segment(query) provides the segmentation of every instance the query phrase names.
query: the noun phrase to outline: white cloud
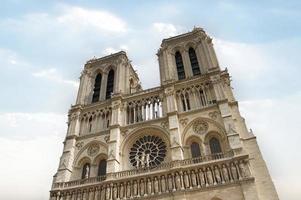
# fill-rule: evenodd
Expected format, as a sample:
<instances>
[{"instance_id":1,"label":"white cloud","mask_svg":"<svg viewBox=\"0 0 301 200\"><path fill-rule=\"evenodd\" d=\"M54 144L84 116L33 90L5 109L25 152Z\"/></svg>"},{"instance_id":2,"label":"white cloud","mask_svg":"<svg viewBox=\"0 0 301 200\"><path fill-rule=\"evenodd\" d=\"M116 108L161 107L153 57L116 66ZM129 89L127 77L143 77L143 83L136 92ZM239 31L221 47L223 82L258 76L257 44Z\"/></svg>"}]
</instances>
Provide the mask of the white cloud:
<instances>
[{"instance_id":1,"label":"white cloud","mask_svg":"<svg viewBox=\"0 0 301 200\"><path fill-rule=\"evenodd\" d=\"M271 175L273 179L281 200L282 199L298 200L301 195L300 185L298 177L301 177L301 173L299 169L301 166L301 156L295 152L300 152L299 148L301 139L300 130L301 130L301 126L299 114L301 112L301 108L298 103L301 102L301 93L297 93L290 96L285 96L278 99L268 99L240 102L240 109L242 114L246 119L248 126L252 128L254 133L257 137L257 140L264 158L270 170Z\"/></svg>"},{"instance_id":2,"label":"white cloud","mask_svg":"<svg viewBox=\"0 0 301 200\"><path fill-rule=\"evenodd\" d=\"M66 115L50 113L0 113L0 120L1 133L0 138L0 159L2 164L0 166L0 182L1 192L0 197L1 199L12 200L22 199L27 200L34 200L49 199L49 191L51 187L52 177L55 173L58 166L59 160L58 161L63 146L62 142L67 130L66 122Z\"/></svg>"},{"instance_id":3,"label":"white cloud","mask_svg":"<svg viewBox=\"0 0 301 200\"><path fill-rule=\"evenodd\" d=\"M215 49L222 68L227 67L234 76L235 78L239 79L243 79L254 80L265 71L268 69L269 65L266 54L264 50L262 45L250 44L235 42L227 41L220 39L214 39Z\"/></svg>"},{"instance_id":4,"label":"white cloud","mask_svg":"<svg viewBox=\"0 0 301 200\"><path fill-rule=\"evenodd\" d=\"M73 28L76 29L86 29L90 31L94 31L96 29L97 31L114 32L119 33L126 32L127 28L126 22L122 20L122 19L107 11L94 10L82 8L80 7L70 6L66 6L64 10L64 14L61 15L56 18L58 22Z\"/></svg>"},{"instance_id":5,"label":"white cloud","mask_svg":"<svg viewBox=\"0 0 301 200\"><path fill-rule=\"evenodd\" d=\"M114 53L118 52L122 50L124 51L128 51L130 49L126 46L128 45L120 45L119 48L115 48L111 47L105 48L102 53L105 55L113 54Z\"/></svg>"},{"instance_id":6,"label":"white cloud","mask_svg":"<svg viewBox=\"0 0 301 200\"><path fill-rule=\"evenodd\" d=\"M169 23L155 22L157 23L153 23L152 28L153 26L153 29L164 37L168 37L175 36L178 32L178 31L175 25Z\"/></svg>"},{"instance_id":7,"label":"white cloud","mask_svg":"<svg viewBox=\"0 0 301 200\"><path fill-rule=\"evenodd\" d=\"M49 68L51 69L47 69L32 73L33 76L35 77L44 78L48 80L55 81L53 82L68 84L76 88L78 87L79 83L75 81L69 80L64 79L60 73L54 68Z\"/></svg>"}]
</instances>

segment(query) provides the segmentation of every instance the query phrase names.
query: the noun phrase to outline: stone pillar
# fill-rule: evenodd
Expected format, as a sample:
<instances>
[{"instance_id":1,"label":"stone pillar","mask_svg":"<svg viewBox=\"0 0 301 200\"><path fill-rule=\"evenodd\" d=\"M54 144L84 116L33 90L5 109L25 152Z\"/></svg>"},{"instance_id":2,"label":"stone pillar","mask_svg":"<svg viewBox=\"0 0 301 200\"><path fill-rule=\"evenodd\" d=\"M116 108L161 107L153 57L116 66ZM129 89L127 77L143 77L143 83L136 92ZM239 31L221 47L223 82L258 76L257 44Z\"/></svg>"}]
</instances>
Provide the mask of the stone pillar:
<instances>
[{"instance_id":1,"label":"stone pillar","mask_svg":"<svg viewBox=\"0 0 301 200\"><path fill-rule=\"evenodd\" d=\"M183 153L183 148L181 142L182 141L180 132L179 127L179 122L177 112L176 100L173 87L165 88L165 92L167 104L167 113L169 125L170 139L171 143L172 141L171 148L171 159L172 161L177 160L182 160L184 157Z\"/></svg>"},{"instance_id":2,"label":"stone pillar","mask_svg":"<svg viewBox=\"0 0 301 200\"><path fill-rule=\"evenodd\" d=\"M103 72L102 74L101 87L100 96L100 100L105 100L106 98L106 90L107 84L108 72Z\"/></svg>"},{"instance_id":3,"label":"stone pillar","mask_svg":"<svg viewBox=\"0 0 301 200\"><path fill-rule=\"evenodd\" d=\"M112 101L112 112L110 130L110 141L108 142L109 146L108 151L107 170L107 174L119 171L120 163L120 153L119 155L120 149L121 135L120 126L121 120L122 122L121 101L120 96L114 96L113 94Z\"/></svg>"}]
</instances>

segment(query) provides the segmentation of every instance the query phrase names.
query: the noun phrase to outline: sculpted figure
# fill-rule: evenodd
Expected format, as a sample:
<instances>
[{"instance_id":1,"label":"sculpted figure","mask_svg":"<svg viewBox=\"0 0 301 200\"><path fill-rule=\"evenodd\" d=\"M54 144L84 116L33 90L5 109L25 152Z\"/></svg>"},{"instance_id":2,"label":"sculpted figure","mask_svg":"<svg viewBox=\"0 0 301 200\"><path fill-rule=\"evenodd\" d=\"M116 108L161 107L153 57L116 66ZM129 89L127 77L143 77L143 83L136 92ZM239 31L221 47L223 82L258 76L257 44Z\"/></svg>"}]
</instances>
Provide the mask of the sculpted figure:
<instances>
[{"instance_id":1,"label":"sculpted figure","mask_svg":"<svg viewBox=\"0 0 301 200\"><path fill-rule=\"evenodd\" d=\"M138 194L138 186L136 181L134 181L134 187L133 185L134 189L133 192L133 196L137 196Z\"/></svg>"},{"instance_id":2,"label":"sculpted figure","mask_svg":"<svg viewBox=\"0 0 301 200\"><path fill-rule=\"evenodd\" d=\"M137 155L135 156L136 164L137 169L138 168L140 164L140 162L139 155Z\"/></svg>"},{"instance_id":3,"label":"sculpted figure","mask_svg":"<svg viewBox=\"0 0 301 200\"><path fill-rule=\"evenodd\" d=\"M194 188L197 184L196 175L194 171L191 172L192 188L193 186Z\"/></svg>"},{"instance_id":4,"label":"sculpted figure","mask_svg":"<svg viewBox=\"0 0 301 200\"><path fill-rule=\"evenodd\" d=\"M214 169L214 171L216 183L220 183L221 182L221 178L219 170L217 166L215 166Z\"/></svg>"},{"instance_id":5,"label":"sculpted figure","mask_svg":"<svg viewBox=\"0 0 301 200\"><path fill-rule=\"evenodd\" d=\"M147 193L150 195L152 192L152 183L149 177L147 180Z\"/></svg>"},{"instance_id":6,"label":"sculpted figure","mask_svg":"<svg viewBox=\"0 0 301 200\"><path fill-rule=\"evenodd\" d=\"M145 152L142 152L141 159L140 158L141 166L144 167L145 165L145 155L146 157Z\"/></svg>"},{"instance_id":7,"label":"sculpted figure","mask_svg":"<svg viewBox=\"0 0 301 200\"><path fill-rule=\"evenodd\" d=\"M116 183L113 187L113 198L114 200L117 199L117 187Z\"/></svg>"},{"instance_id":8,"label":"sculpted figure","mask_svg":"<svg viewBox=\"0 0 301 200\"><path fill-rule=\"evenodd\" d=\"M231 168L230 166L233 180L237 180L238 178L236 168L234 164L235 163L231 163Z\"/></svg>"},{"instance_id":9,"label":"sculpted figure","mask_svg":"<svg viewBox=\"0 0 301 200\"><path fill-rule=\"evenodd\" d=\"M89 178L89 174L90 168L88 164L85 169L85 178Z\"/></svg>"},{"instance_id":10,"label":"sculpted figure","mask_svg":"<svg viewBox=\"0 0 301 200\"><path fill-rule=\"evenodd\" d=\"M127 182L126 191L126 196L128 199L131 195L131 187L130 182ZM135 191L138 191L137 190L137 183L136 186L136 190L135 189L134 187L134 193L135 195Z\"/></svg>"},{"instance_id":11,"label":"sculpted figure","mask_svg":"<svg viewBox=\"0 0 301 200\"><path fill-rule=\"evenodd\" d=\"M157 177L155 177L154 180L154 192L156 195L159 191L159 183L157 179Z\"/></svg>"},{"instance_id":12,"label":"sculpted figure","mask_svg":"<svg viewBox=\"0 0 301 200\"><path fill-rule=\"evenodd\" d=\"M228 166L224 165L222 167L223 181L224 182L228 182L229 180L228 172L227 167Z\"/></svg>"},{"instance_id":13,"label":"sculpted figure","mask_svg":"<svg viewBox=\"0 0 301 200\"><path fill-rule=\"evenodd\" d=\"M161 191L164 193L166 191L166 187L165 180L166 182L165 177L166 176L162 176L161 179Z\"/></svg>"},{"instance_id":14,"label":"sculpted figure","mask_svg":"<svg viewBox=\"0 0 301 200\"><path fill-rule=\"evenodd\" d=\"M168 187L170 191L173 190L173 181L171 175L168 175Z\"/></svg>"},{"instance_id":15,"label":"sculpted figure","mask_svg":"<svg viewBox=\"0 0 301 200\"><path fill-rule=\"evenodd\" d=\"M104 187L102 187L101 190L101 200L105 200L106 196L106 191Z\"/></svg>"},{"instance_id":16,"label":"sculpted figure","mask_svg":"<svg viewBox=\"0 0 301 200\"><path fill-rule=\"evenodd\" d=\"M179 174L177 172L175 175L176 185L176 189L180 190L181 188L181 179Z\"/></svg>"},{"instance_id":17,"label":"sculpted figure","mask_svg":"<svg viewBox=\"0 0 301 200\"><path fill-rule=\"evenodd\" d=\"M110 187L111 186L107 185L106 190L106 200L109 200L111 195L110 194Z\"/></svg>"},{"instance_id":18,"label":"sculpted figure","mask_svg":"<svg viewBox=\"0 0 301 200\"><path fill-rule=\"evenodd\" d=\"M146 155L146 166L149 167L150 158L150 154L148 152Z\"/></svg>"},{"instance_id":19,"label":"sculpted figure","mask_svg":"<svg viewBox=\"0 0 301 200\"><path fill-rule=\"evenodd\" d=\"M187 173L188 172L184 172L184 180L185 188L189 188L189 184L190 186L189 181L189 177Z\"/></svg>"},{"instance_id":20,"label":"sculpted figure","mask_svg":"<svg viewBox=\"0 0 301 200\"><path fill-rule=\"evenodd\" d=\"M146 195L145 193L144 186L145 188L144 183L143 178L140 183L140 194L141 196Z\"/></svg>"},{"instance_id":21,"label":"sculpted figure","mask_svg":"<svg viewBox=\"0 0 301 200\"><path fill-rule=\"evenodd\" d=\"M240 162L239 165L240 170L242 178L243 177L244 178L249 176L248 170L246 165L242 162Z\"/></svg>"},{"instance_id":22,"label":"sculpted figure","mask_svg":"<svg viewBox=\"0 0 301 200\"><path fill-rule=\"evenodd\" d=\"M204 171L203 173L202 169L199 169L199 178L200 186L204 186L206 184L204 176Z\"/></svg>"},{"instance_id":23,"label":"sculpted figure","mask_svg":"<svg viewBox=\"0 0 301 200\"><path fill-rule=\"evenodd\" d=\"M120 185L120 190L119 197L121 200L124 196L124 187L122 182Z\"/></svg>"},{"instance_id":24,"label":"sculpted figure","mask_svg":"<svg viewBox=\"0 0 301 200\"><path fill-rule=\"evenodd\" d=\"M210 185L213 184L213 180L212 173L210 169L211 168L207 168L206 174L207 176L207 181L208 181L206 185Z\"/></svg>"}]
</instances>

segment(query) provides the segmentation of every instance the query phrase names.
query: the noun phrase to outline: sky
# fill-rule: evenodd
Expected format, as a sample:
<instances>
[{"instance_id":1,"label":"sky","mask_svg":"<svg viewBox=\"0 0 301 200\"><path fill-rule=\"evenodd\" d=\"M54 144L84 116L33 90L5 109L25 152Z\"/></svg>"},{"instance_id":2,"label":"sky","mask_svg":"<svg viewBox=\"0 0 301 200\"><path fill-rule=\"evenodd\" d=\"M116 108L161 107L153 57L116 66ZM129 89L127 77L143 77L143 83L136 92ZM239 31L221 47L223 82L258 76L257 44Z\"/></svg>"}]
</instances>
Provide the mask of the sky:
<instances>
[{"instance_id":1,"label":"sky","mask_svg":"<svg viewBox=\"0 0 301 200\"><path fill-rule=\"evenodd\" d=\"M53 175L57 169L66 131L67 112L76 99L80 73L86 61L94 57L99 57L122 50L126 51L139 75L144 89L159 86L159 72L156 54L162 39L193 30L194 26L202 27L213 39L214 46L222 69L227 68L232 77L232 86L242 114L249 128L253 130L278 192L280 199L293 200L300 200L301 193L299 180L300 176L301 158L299 147L301 123L299 115L301 108L300 54L301 50L301 2L297 0L287 1L275 0L271 1L192 1L98 1L77 0L57 1L14 0L8 1L2 0L0 7L0 88L1 92L0 105L0 199L11 200L48 200Z\"/></svg>"}]
</instances>

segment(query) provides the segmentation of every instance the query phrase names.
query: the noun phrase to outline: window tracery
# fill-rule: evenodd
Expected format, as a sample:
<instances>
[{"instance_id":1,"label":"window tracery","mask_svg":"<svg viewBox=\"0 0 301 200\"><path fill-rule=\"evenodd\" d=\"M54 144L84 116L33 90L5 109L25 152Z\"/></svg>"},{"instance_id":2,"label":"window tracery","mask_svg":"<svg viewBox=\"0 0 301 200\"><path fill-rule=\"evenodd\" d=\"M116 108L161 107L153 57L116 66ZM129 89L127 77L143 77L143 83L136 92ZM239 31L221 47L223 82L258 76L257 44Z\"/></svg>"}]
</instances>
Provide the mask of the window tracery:
<instances>
[{"instance_id":1,"label":"window tracery","mask_svg":"<svg viewBox=\"0 0 301 200\"><path fill-rule=\"evenodd\" d=\"M130 150L129 156L130 162L134 167L151 167L156 166L163 162L167 152L165 143L161 138L157 136L146 135L140 138L135 142Z\"/></svg>"}]
</instances>

